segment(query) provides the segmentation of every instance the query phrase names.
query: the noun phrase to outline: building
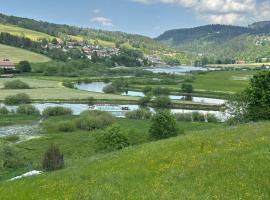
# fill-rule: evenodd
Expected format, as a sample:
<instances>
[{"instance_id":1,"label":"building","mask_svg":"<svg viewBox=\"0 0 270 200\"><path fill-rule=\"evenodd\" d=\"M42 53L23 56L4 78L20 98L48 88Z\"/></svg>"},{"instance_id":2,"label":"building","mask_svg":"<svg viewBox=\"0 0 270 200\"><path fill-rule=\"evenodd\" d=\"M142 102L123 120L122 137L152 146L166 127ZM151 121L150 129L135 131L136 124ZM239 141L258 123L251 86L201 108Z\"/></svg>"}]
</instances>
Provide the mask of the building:
<instances>
[{"instance_id":1,"label":"building","mask_svg":"<svg viewBox=\"0 0 270 200\"><path fill-rule=\"evenodd\" d=\"M13 63L8 59L2 59L4 60L0 61L0 69L12 71L16 69L16 67L14 63Z\"/></svg>"}]
</instances>

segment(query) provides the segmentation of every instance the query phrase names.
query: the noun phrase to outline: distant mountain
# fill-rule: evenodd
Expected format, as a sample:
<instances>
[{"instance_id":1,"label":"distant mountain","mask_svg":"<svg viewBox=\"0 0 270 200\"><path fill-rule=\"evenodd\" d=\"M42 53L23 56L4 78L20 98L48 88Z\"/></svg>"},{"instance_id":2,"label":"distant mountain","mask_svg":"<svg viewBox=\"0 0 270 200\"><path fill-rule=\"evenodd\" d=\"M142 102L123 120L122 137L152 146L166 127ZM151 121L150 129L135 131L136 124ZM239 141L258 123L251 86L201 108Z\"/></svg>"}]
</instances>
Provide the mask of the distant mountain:
<instances>
[{"instance_id":1,"label":"distant mountain","mask_svg":"<svg viewBox=\"0 0 270 200\"><path fill-rule=\"evenodd\" d=\"M209 57L225 59L225 58L238 59L244 59L249 61L253 61L259 57L270 57L270 21L266 21L254 23L247 27L236 26L226 25L208 25L199 27L182 29L178 29L167 31L158 37L156 40L163 43L182 50L198 54L203 54L209 56Z\"/></svg>"}]
</instances>

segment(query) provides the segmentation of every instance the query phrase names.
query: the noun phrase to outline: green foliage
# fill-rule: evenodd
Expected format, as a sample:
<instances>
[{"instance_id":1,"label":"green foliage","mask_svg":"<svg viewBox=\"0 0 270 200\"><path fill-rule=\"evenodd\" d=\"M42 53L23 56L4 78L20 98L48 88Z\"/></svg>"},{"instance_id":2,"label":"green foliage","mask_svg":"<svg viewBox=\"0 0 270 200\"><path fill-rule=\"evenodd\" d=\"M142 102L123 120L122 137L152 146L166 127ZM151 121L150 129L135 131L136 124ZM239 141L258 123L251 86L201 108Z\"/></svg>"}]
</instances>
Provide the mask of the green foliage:
<instances>
[{"instance_id":1,"label":"green foliage","mask_svg":"<svg viewBox=\"0 0 270 200\"><path fill-rule=\"evenodd\" d=\"M8 115L9 114L9 110L4 106L5 107L0 107L0 115Z\"/></svg>"},{"instance_id":2,"label":"green foliage","mask_svg":"<svg viewBox=\"0 0 270 200\"><path fill-rule=\"evenodd\" d=\"M170 108L172 104L171 99L167 96L157 96L153 101L153 106L157 108Z\"/></svg>"},{"instance_id":3,"label":"green foliage","mask_svg":"<svg viewBox=\"0 0 270 200\"><path fill-rule=\"evenodd\" d=\"M170 94L170 90L168 88L160 87L156 87L152 89L152 91L153 95L157 96L162 95L169 95Z\"/></svg>"},{"instance_id":4,"label":"green foliage","mask_svg":"<svg viewBox=\"0 0 270 200\"><path fill-rule=\"evenodd\" d=\"M117 88L115 86L111 85L108 85L103 88L103 92L109 94L113 94L117 93Z\"/></svg>"},{"instance_id":5,"label":"green foliage","mask_svg":"<svg viewBox=\"0 0 270 200\"><path fill-rule=\"evenodd\" d=\"M151 100L151 96L143 96L145 97L141 97L138 101L138 105L143 106L144 106L144 107L148 105L148 102L149 104Z\"/></svg>"},{"instance_id":6,"label":"green foliage","mask_svg":"<svg viewBox=\"0 0 270 200\"><path fill-rule=\"evenodd\" d=\"M204 114L199 112L193 112L192 115L193 121L201 122L205 122L206 120Z\"/></svg>"},{"instance_id":7,"label":"green foliage","mask_svg":"<svg viewBox=\"0 0 270 200\"><path fill-rule=\"evenodd\" d=\"M174 114L174 115L177 121L191 122L193 119L192 113L178 113Z\"/></svg>"},{"instance_id":8,"label":"green foliage","mask_svg":"<svg viewBox=\"0 0 270 200\"><path fill-rule=\"evenodd\" d=\"M31 99L30 99L29 95L23 93L19 93L19 94L8 96L5 98L4 103L7 105L12 105L27 104L31 103Z\"/></svg>"},{"instance_id":9,"label":"green foliage","mask_svg":"<svg viewBox=\"0 0 270 200\"><path fill-rule=\"evenodd\" d=\"M152 117L152 122L151 126L149 130L150 136L154 139L158 140L159 139L163 139L175 136L177 136L179 130L178 129L176 124L176 120L174 116L168 111L162 111L160 112L159 112Z\"/></svg>"},{"instance_id":10,"label":"green foliage","mask_svg":"<svg viewBox=\"0 0 270 200\"><path fill-rule=\"evenodd\" d=\"M19 141L20 137L17 135L7 135L9 136L5 136L3 139L8 142L15 142Z\"/></svg>"},{"instance_id":11,"label":"green foliage","mask_svg":"<svg viewBox=\"0 0 270 200\"><path fill-rule=\"evenodd\" d=\"M12 169L16 169L24 166L25 164L23 159L21 158L20 157L18 153L15 149L14 147L10 146L3 145L0 153L1 155L0 160L2 164L2 168Z\"/></svg>"},{"instance_id":12,"label":"green foliage","mask_svg":"<svg viewBox=\"0 0 270 200\"><path fill-rule=\"evenodd\" d=\"M126 118L131 119L150 119L152 115L151 111L150 111L146 109L139 109L132 111L128 112L125 114Z\"/></svg>"},{"instance_id":13,"label":"green foliage","mask_svg":"<svg viewBox=\"0 0 270 200\"><path fill-rule=\"evenodd\" d=\"M65 121L58 124L58 130L64 132L71 132L75 131L76 127L74 122L70 121Z\"/></svg>"},{"instance_id":14,"label":"green foliage","mask_svg":"<svg viewBox=\"0 0 270 200\"><path fill-rule=\"evenodd\" d=\"M7 89L30 89L30 86L26 83L20 80L12 80L14 81L9 81L4 83L4 88Z\"/></svg>"},{"instance_id":15,"label":"green foliage","mask_svg":"<svg viewBox=\"0 0 270 200\"><path fill-rule=\"evenodd\" d=\"M185 93L192 93L193 91L193 85L189 83L183 83L181 87L182 90L181 91Z\"/></svg>"},{"instance_id":16,"label":"green foliage","mask_svg":"<svg viewBox=\"0 0 270 200\"><path fill-rule=\"evenodd\" d=\"M208 113L205 115L205 117L208 123L209 122L216 123L220 121L214 114Z\"/></svg>"},{"instance_id":17,"label":"green foliage","mask_svg":"<svg viewBox=\"0 0 270 200\"><path fill-rule=\"evenodd\" d=\"M61 106L58 106L54 107L49 107L45 109L42 113L42 115L46 117L59 116L68 116L73 114L71 113L73 113L71 109L62 107Z\"/></svg>"},{"instance_id":18,"label":"green foliage","mask_svg":"<svg viewBox=\"0 0 270 200\"><path fill-rule=\"evenodd\" d=\"M39 111L35 106L27 104L22 104L21 106L20 104L16 110L17 115L18 114L31 115L40 115L40 112Z\"/></svg>"},{"instance_id":19,"label":"green foliage","mask_svg":"<svg viewBox=\"0 0 270 200\"><path fill-rule=\"evenodd\" d=\"M21 72L31 72L32 68L31 70L31 64L27 61L20 61L18 65L17 64L16 69L20 71Z\"/></svg>"},{"instance_id":20,"label":"green foliage","mask_svg":"<svg viewBox=\"0 0 270 200\"><path fill-rule=\"evenodd\" d=\"M152 87L148 86L145 86L143 89L143 93L146 95L152 92Z\"/></svg>"},{"instance_id":21,"label":"green foliage","mask_svg":"<svg viewBox=\"0 0 270 200\"><path fill-rule=\"evenodd\" d=\"M57 146L53 145L51 145L46 152L43 157L42 164L42 168L47 171L51 171L58 170L64 168L64 158L63 154L62 154Z\"/></svg>"},{"instance_id":22,"label":"green foliage","mask_svg":"<svg viewBox=\"0 0 270 200\"><path fill-rule=\"evenodd\" d=\"M86 111L82 113L81 114L80 116L76 121L77 128L81 128L80 129L89 131L97 129L101 129L106 127L112 124L115 120L113 116L110 113L101 111Z\"/></svg>"},{"instance_id":23,"label":"green foliage","mask_svg":"<svg viewBox=\"0 0 270 200\"><path fill-rule=\"evenodd\" d=\"M117 150L120 150L128 146L129 146L129 144L128 140L125 136L124 132L119 126L115 125L100 133L96 138L97 146L97 150L99 150L109 152Z\"/></svg>"}]
</instances>

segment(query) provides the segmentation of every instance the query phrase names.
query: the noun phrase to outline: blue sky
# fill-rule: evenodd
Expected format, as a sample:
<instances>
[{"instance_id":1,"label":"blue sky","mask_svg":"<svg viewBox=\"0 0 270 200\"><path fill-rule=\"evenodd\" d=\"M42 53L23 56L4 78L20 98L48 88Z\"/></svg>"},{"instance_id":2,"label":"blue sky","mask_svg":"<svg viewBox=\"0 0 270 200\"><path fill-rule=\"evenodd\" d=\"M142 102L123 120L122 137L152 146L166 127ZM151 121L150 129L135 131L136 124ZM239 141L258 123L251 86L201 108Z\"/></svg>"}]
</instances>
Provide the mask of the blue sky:
<instances>
[{"instance_id":1,"label":"blue sky","mask_svg":"<svg viewBox=\"0 0 270 200\"><path fill-rule=\"evenodd\" d=\"M141 34L154 37L169 29L191 27L212 23L233 24L237 24L246 25L254 21L265 20L270 16L270 5L269 0L75 0L0 0L0 12L6 14L31 18L57 23L63 23L72 25L88 27L115 31L116 30L132 33Z\"/></svg>"}]
</instances>

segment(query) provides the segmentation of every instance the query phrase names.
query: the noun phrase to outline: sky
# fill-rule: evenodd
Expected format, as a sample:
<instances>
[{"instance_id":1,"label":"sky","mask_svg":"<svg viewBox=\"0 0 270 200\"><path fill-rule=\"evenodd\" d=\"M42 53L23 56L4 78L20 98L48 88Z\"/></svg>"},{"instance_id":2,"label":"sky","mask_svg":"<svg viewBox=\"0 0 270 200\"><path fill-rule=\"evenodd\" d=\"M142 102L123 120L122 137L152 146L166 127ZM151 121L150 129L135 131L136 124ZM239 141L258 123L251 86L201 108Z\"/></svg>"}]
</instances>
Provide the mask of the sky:
<instances>
[{"instance_id":1,"label":"sky","mask_svg":"<svg viewBox=\"0 0 270 200\"><path fill-rule=\"evenodd\" d=\"M0 12L5 14L41 20L56 23L73 25L92 28L116 31L120 31L137 34L145 35L151 37L156 37L165 31L178 28L187 28L209 24L220 24L247 25L257 21L270 20L270 0L0 0Z\"/></svg>"}]
</instances>

